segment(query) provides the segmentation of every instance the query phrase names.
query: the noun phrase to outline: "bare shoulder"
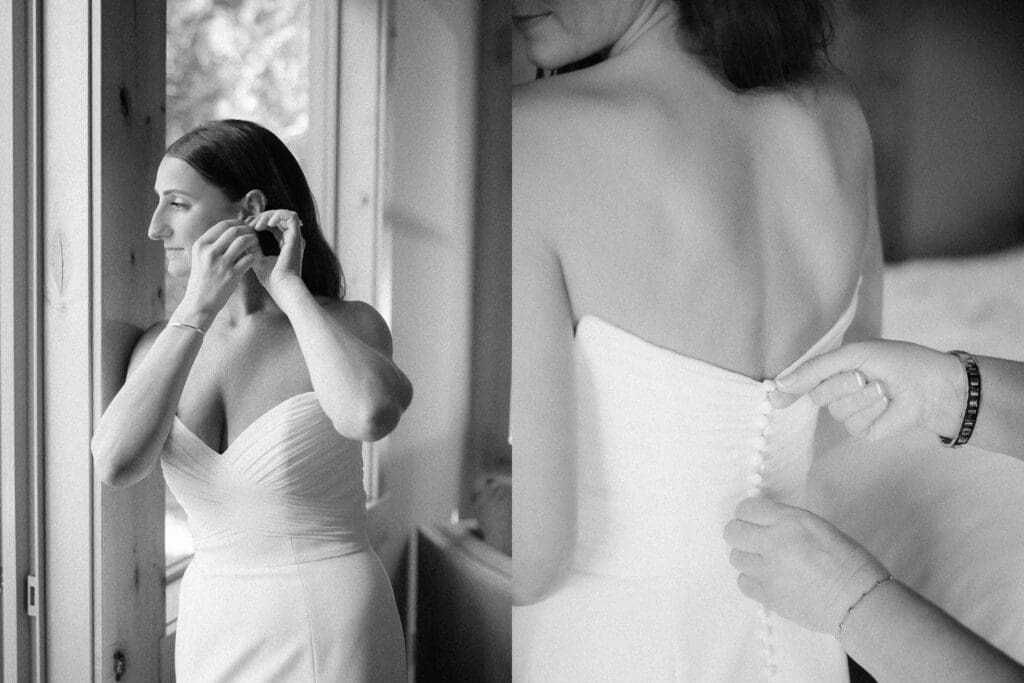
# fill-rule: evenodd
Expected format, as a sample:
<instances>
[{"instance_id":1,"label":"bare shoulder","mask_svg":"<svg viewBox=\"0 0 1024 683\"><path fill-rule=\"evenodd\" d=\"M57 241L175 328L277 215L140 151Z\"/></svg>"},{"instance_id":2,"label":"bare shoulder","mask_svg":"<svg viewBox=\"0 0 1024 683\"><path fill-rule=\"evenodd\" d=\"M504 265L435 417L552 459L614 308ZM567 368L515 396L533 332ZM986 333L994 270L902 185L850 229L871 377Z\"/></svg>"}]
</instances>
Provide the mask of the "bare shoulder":
<instances>
[{"instance_id":1,"label":"bare shoulder","mask_svg":"<svg viewBox=\"0 0 1024 683\"><path fill-rule=\"evenodd\" d=\"M159 335L167 327L167 321L159 321L151 326L140 336L133 349L129 363L128 374L131 374L143 360Z\"/></svg>"},{"instance_id":2,"label":"bare shoulder","mask_svg":"<svg viewBox=\"0 0 1024 683\"><path fill-rule=\"evenodd\" d=\"M390 357L392 353L392 337L387 324L378 311L366 302L343 300L323 303L325 308L337 323L358 337L362 341L376 350Z\"/></svg>"},{"instance_id":3,"label":"bare shoulder","mask_svg":"<svg viewBox=\"0 0 1024 683\"><path fill-rule=\"evenodd\" d=\"M870 157L871 140L865 116L855 90L851 83L841 75L829 73L821 76L812 83L782 91L773 91L753 98L762 114L770 118L771 129L786 141L801 146L820 146L828 150L831 156L848 159L859 166Z\"/></svg>"},{"instance_id":4,"label":"bare shoulder","mask_svg":"<svg viewBox=\"0 0 1024 683\"><path fill-rule=\"evenodd\" d=\"M590 176L599 176L608 168L621 166L623 155L631 153L624 141L635 141L636 136L627 133L635 121L623 108L618 94L602 75L599 65L581 71L533 82L517 88L514 93L512 115L512 146L515 156L512 170L514 238L525 237L543 242L557 242L567 226L562 223L571 218L570 212L553 210L557 207L584 205L590 203L593 184L579 182L585 168Z\"/></svg>"},{"instance_id":5,"label":"bare shoulder","mask_svg":"<svg viewBox=\"0 0 1024 683\"><path fill-rule=\"evenodd\" d=\"M626 94L613 69L603 63L577 72L539 80L517 87L513 94L513 144L518 154L521 146L526 152L539 151L550 145L563 149L583 138L597 134L606 141L610 124L613 131L632 120L631 113L643 101L641 89L635 88Z\"/></svg>"}]
</instances>

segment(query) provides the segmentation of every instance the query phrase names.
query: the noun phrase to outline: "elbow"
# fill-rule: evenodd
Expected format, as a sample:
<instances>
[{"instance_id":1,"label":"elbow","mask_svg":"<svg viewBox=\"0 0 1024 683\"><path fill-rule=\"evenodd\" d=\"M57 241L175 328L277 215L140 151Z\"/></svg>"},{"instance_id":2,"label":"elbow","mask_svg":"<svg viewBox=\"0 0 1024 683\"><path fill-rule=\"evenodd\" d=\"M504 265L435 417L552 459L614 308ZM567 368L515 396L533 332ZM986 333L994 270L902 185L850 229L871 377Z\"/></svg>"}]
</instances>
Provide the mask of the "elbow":
<instances>
[{"instance_id":1,"label":"elbow","mask_svg":"<svg viewBox=\"0 0 1024 683\"><path fill-rule=\"evenodd\" d=\"M391 391L367 402L360 412L355 425L350 425L347 430L335 420L335 429L343 434L349 434L354 438L364 442L375 442L387 436L397 427L402 415L411 402L412 396L412 386L403 375L398 386Z\"/></svg>"},{"instance_id":2,"label":"elbow","mask_svg":"<svg viewBox=\"0 0 1024 683\"><path fill-rule=\"evenodd\" d=\"M345 437L367 442L378 441L392 432L413 399L413 386L405 376L399 373L397 384L386 390L368 392L365 398L354 409L349 405L334 405L331 410L325 406L325 411L331 418L335 431Z\"/></svg>"},{"instance_id":3,"label":"elbow","mask_svg":"<svg viewBox=\"0 0 1024 683\"><path fill-rule=\"evenodd\" d=\"M513 603L518 606L530 605L541 601L553 590L561 573L561 568L548 563L529 563L516 561L513 584Z\"/></svg>"},{"instance_id":4,"label":"elbow","mask_svg":"<svg viewBox=\"0 0 1024 683\"><path fill-rule=\"evenodd\" d=\"M513 554L514 564L513 587L513 603L517 605L527 605L539 602L548 596L557 586L570 565L572 542L564 542L559 546L538 544L527 542L516 542L516 531L522 531L513 527Z\"/></svg>"},{"instance_id":5,"label":"elbow","mask_svg":"<svg viewBox=\"0 0 1024 683\"><path fill-rule=\"evenodd\" d=\"M362 411L355 424L348 422L344 425L335 420L334 426L339 433L344 434L363 442L373 442L384 438L394 430L400 420L404 408L396 401L381 401L368 406Z\"/></svg>"},{"instance_id":6,"label":"elbow","mask_svg":"<svg viewBox=\"0 0 1024 683\"><path fill-rule=\"evenodd\" d=\"M130 486L138 481L138 477L122 464L124 459L103 444L101 440L94 437L91 443L91 449L95 474L105 485L116 488L122 488Z\"/></svg>"}]
</instances>

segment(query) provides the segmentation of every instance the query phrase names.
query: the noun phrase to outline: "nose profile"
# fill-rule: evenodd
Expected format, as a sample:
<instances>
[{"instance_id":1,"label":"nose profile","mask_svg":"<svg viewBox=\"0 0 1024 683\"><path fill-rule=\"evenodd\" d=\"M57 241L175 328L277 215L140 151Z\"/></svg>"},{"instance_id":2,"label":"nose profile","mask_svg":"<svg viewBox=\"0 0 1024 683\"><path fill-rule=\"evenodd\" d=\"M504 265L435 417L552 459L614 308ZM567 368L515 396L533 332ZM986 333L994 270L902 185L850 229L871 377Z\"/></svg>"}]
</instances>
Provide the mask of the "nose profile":
<instances>
[{"instance_id":1,"label":"nose profile","mask_svg":"<svg viewBox=\"0 0 1024 683\"><path fill-rule=\"evenodd\" d=\"M163 239L169 232L161 217L161 213L158 208L154 213L151 219L147 234L150 239L155 241Z\"/></svg>"}]
</instances>

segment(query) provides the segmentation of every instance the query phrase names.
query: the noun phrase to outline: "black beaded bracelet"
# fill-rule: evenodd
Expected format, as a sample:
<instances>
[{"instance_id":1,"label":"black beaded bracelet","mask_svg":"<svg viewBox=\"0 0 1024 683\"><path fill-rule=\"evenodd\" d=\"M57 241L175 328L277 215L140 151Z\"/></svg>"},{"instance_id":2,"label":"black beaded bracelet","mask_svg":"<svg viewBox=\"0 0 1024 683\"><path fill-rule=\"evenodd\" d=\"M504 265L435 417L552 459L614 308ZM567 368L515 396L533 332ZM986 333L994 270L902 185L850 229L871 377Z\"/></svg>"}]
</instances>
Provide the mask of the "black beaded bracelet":
<instances>
[{"instance_id":1,"label":"black beaded bracelet","mask_svg":"<svg viewBox=\"0 0 1024 683\"><path fill-rule=\"evenodd\" d=\"M971 436L977 421L981 398L981 378L976 358L967 352L958 350L948 352L960 359L967 376L968 386L967 400L961 426L958 433L954 438L939 436L940 442L945 446L952 448L957 448L967 443Z\"/></svg>"}]
</instances>

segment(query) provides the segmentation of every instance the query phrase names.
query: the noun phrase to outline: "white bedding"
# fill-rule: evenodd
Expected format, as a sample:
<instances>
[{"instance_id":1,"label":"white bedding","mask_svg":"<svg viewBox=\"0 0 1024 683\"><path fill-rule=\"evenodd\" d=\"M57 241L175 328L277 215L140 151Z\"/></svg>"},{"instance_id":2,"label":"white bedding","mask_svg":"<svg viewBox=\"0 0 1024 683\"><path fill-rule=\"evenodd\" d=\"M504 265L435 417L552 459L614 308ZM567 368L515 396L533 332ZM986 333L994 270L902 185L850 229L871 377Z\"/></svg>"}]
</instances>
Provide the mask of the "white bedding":
<instances>
[{"instance_id":1,"label":"white bedding","mask_svg":"<svg viewBox=\"0 0 1024 683\"><path fill-rule=\"evenodd\" d=\"M849 441L831 453L823 454L815 466L815 480L822 483L816 494L817 508L879 557L896 577L910 585L1017 660L1024 662L1024 462L968 447L956 450L944 449L932 435L919 433L875 443ZM979 354L1024 360L1024 248L989 256L966 259L918 261L887 268L885 283L884 337L911 340L944 350L960 348ZM822 422L832 419L823 411Z\"/></svg>"}]
</instances>

